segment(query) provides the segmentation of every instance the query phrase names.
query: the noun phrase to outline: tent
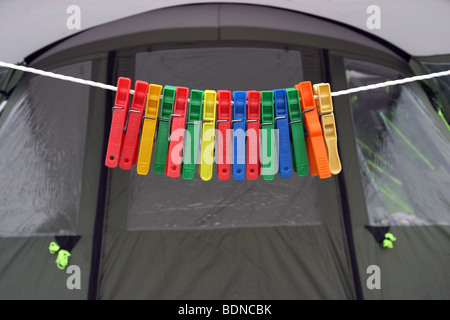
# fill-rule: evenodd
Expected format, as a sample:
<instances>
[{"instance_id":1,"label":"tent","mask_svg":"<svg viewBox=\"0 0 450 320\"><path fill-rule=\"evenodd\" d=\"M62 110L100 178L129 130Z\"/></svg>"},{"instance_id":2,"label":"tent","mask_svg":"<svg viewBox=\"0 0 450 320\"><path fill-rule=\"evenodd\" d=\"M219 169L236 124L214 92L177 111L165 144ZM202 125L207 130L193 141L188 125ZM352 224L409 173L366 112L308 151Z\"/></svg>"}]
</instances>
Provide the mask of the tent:
<instances>
[{"instance_id":1,"label":"tent","mask_svg":"<svg viewBox=\"0 0 450 320\"><path fill-rule=\"evenodd\" d=\"M277 175L273 181L219 181L215 175L211 181L175 179L153 173L143 176L132 171L104 166L115 92L0 68L0 203L0 299L177 299L274 299L450 299L450 130L450 79L446 77L340 96L333 99L342 172L327 179L309 176L285 179ZM450 69L450 45L441 21L448 21L450 4L444 0L399 2L378 0L382 28L371 28L368 20L377 18L368 1L260 1L257 5L250 1L80 1L81 29L69 29L66 23L73 13L68 2L33 4L34 10L25 10L31 3L24 1L1 2L2 30L12 30L1 35L1 60L116 86L118 77L202 90L268 90L292 87L299 82L330 83L332 91ZM70 252L69 267L61 271L55 264L56 255L48 252L51 241Z\"/></svg>"}]
</instances>

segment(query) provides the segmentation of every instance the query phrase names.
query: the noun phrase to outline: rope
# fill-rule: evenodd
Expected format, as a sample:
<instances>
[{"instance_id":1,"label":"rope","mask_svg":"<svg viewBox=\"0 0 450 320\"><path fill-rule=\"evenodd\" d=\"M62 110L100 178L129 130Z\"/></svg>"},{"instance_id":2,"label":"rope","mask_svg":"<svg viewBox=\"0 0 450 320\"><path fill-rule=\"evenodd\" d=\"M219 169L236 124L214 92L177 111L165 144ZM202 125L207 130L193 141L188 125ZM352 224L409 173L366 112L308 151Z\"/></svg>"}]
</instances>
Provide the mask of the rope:
<instances>
[{"instance_id":1,"label":"rope","mask_svg":"<svg viewBox=\"0 0 450 320\"><path fill-rule=\"evenodd\" d=\"M90 86L113 91L117 91L117 87L97 82L59 74L29 67L21 66L0 61L0 67L9 68L48 77ZM396 80L392 80L384 82L343 90L331 93L331 96L334 97L364 91L372 90L385 87L403 84L411 82L425 80L450 75L450 70L439 72L423 75L410 77ZM130 94L134 94L134 90L130 90Z\"/></svg>"}]
</instances>

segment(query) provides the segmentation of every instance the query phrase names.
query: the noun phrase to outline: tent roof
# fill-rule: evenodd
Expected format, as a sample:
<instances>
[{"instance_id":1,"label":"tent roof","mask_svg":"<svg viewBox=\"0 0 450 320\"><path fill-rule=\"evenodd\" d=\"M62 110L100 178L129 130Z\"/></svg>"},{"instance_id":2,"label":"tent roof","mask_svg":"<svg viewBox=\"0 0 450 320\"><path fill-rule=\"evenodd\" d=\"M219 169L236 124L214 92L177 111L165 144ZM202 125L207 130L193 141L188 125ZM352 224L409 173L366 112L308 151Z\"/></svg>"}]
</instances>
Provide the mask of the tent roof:
<instances>
[{"instance_id":1,"label":"tent roof","mask_svg":"<svg viewBox=\"0 0 450 320\"><path fill-rule=\"evenodd\" d=\"M448 28L442 27L450 17L450 2L443 0L424 1L420 0L411 0L407 2L387 0L378 0L376 4L380 7L381 15L381 29L368 29L366 22L370 14L366 12L369 5L374 3L370 0L321 0L311 1L299 0L295 1L285 0L275 2L270 0L261 0L257 4L282 8L314 15L343 23L372 34L391 43L412 56L425 56L446 54L450 53L450 42L441 40L447 38ZM4 13L0 22L2 33L0 33L0 43L3 49L0 53L0 60L13 63L21 61L27 56L49 44L74 34L80 30L69 30L66 25L66 21L69 15L65 10L74 2L67 0L55 1L40 1L38 5L28 0L17 0L0 2L0 11ZM230 1L178 0L155 0L151 1L131 0L99 0L95 1L87 0L78 0L77 4L81 10L81 31L99 25L146 11L185 4L206 3L255 3L251 1L239 0Z\"/></svg>"}]
</instances>

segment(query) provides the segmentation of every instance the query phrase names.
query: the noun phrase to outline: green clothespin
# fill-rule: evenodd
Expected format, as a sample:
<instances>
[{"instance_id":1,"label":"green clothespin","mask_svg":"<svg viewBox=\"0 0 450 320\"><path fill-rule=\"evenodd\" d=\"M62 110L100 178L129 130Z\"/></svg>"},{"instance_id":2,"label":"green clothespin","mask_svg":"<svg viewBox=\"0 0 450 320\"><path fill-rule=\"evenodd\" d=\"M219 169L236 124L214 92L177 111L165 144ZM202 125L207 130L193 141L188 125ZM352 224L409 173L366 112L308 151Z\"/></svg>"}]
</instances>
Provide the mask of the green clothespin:
<instances>
[{"instance_id":1,"label":"green clothespin","mask_svg":"<svg viewBox=\"0 0 450 320\"><path fill-rule=\"evenodd\" d=\"M385 239L383 241L383 247L388 248L393 248L393 242L397 241L396 240L395 236L391 233L389 233L389 232L385 234Z\"/></svg>"},{"instance_id":2,"label":"green clothespin","mask_svg":"<svg viewBox=\"0 0 450 320\"><path fill-rule=\"evenodd\" d=\"M273 91L261 91L261 129L262 147L261 170L264 180L273 180L275 175L275 134L274 117L274 102Z\"/></svg>"},{"instance_id":3,"label":"green clothespin","mask_svg":"<svg viewBox=\"0 0 450 320\"><path fill-rule=\"evenodd\" d=\"M197 158L200 135L201 125L202 109L203 91L193 89L191 91L189 107L187 121L187 130L189 134L187 138L185 136L185 145L181 170L182 175L184 179L191 180L194 178Z\"/></svg>"},{"instance_id":4,"label":"green clothespin","mask_svg":"<svg viewBox=\"0 0 450 320\"><path fill-rule=\"evenodd\" d=\"M163 94L161 108L161 112L159 121L159 125L157 135L157 141L155 154L154 167L154 173L159 174L165 174L165 169L167 156L169 143L169 121L172 114L175 100L175 95L176 87L172 86L166 85L163 90Z\"/></svg>"},{"instance_id":5,"label":"green clothespin","mask_svg":"<svg viewBox=\"0 0 450 320\"><path fill-rule=\"evenodd\" d=\"M288 104L289 118L291 130L291 134L293 155L293 167L299 176L306 176L308 173L308 160L307 156L304 132L303 119L301 109L298 89L294 88L287 88L286 91Z\"/></svg>"}]
</instances>

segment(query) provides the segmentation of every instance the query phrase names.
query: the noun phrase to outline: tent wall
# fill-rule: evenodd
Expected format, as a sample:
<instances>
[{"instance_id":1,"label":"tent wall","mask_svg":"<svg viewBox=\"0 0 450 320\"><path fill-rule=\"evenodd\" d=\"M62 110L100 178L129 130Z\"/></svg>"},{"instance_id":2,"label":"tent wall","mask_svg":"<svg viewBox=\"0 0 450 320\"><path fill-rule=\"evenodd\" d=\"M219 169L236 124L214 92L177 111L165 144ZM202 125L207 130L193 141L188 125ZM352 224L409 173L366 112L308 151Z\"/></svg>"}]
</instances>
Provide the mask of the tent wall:
<instances>
[{"instance_id":1,"label":"tent wall","mask_svg":"<svg viewBox=\"0 0 450 320\"><path fill-rule=\"evenodd\" d=\"M410 227L392 226L390 230L399 238L392 250L381 248L367 228L370 223L356 136L355 121L348 96L334 97L335 112L343 170L341 174L325 180L309 177L292 177L288 186L298 192L286 206L292 206L299 198L305 207L298 212L310 214L312 220L288 220L285 212L273 204L256 220L245 221L245 215L258 215L257 206L251 206L236 226L220 219L220 226L205 223L177 226L167 223L170 212L144 200L146 192L151 200L167 186L162 178L150 173L142 184L136 183L136 174L119 169L105 168L104 163L114 92L91 88L89 92L89 107L86 130L79 210L75 234L82 237L73 249L70 263L81 267L81 290L68 290L66 284L68 274L58 269L48 251L51 234L0 238L0 298L61 299L403 299L449 298L450 286L446 272L449 268L448 225L433 225ZM299 13L267 7L225 4L203 4L152 11L85 31L52 46L26 59L35 67L49 70L86 61L92 62L91 80L115 85L118 76L155 83L186 86L191 89L266 90L292 86L302 80L330 83L334 92L348 87L344 58L357 59L389 67L412 76L407 55L389 44L341 25ZM160 52L172 52L176 55L197 50L200 56L211 49L223 54L230 48L253 52L268 48L267 52L283 52L279 57L299 52L298 65L281 77L264 77L265 69L246 73L259 75L241 84L239 74L222 77L210 73L218 64L199 66L190 59L172 65L162 62L147 70L138 63L137 56L164 59ZM378 265L381 269L381 290L369 290L366 285L369 265ZM280 197L279 182L258 181L264 191ZM155 215L134 223L130 220L140 214L134 205L140 205L144 214ZM244 194L254 201L258 200L257 188L249 187ZM306 187L313 189L311 199L305 199L299 190ZM138 199L132 195L140 185L144 194ZM161 225L150 225L154 217L163 219ZM242 70L251 67L251 61L242 60ZM0 119L0 126L10 108L10 101ZM183 193L183 180L173 191ZM221 209L214 216L226 215L227 209ZM271 208L278 219L269 220ZM420 99L428 98L423 91L418 90ZM178 212L184 223L190 218ZM208 183L212 190L217 181ZM235 181L226 181L231 187Z\"/></svg>"},{"instance_id":2,"label":"tent wall","mask_svg":"<svg viewBox=\"0 0 450 320\"><path fill-rule=\"evenodd\" d=\"M109 174L100 282L98 299L337 299L356 298L341 215L340 197L335 178L322 181L309 177L288 179L286 183L296 190L287 205L294 203L296 198L307 200L301 191L304 186L317 190L313 204L317 209L305 205L304 214L318 209L320 214L312 225L296 222L291 226L284 221L274 220L272 216L283 216L275 202L269 202L262 194L273 195L277 200L282 194L276 189L283 186L280 181L269 182L261 181L248 183L232 181L221 182L217 181L201 182L197 180L173 182L167 177L161 177L151 174L139 178L135 172L112 169ZM135 79L162 79L167 83L185 86L192 89L209 85L215 89L256 89L271 88L275 85L288 86L290 82L301 81L301 77L321 81L322 68L320 53L317 49L301 48L301 60L290 62L288 57L283 56L278 63L280 67L287 63L296 69L295 63L306 67L301 74L293 74L291 80L286 72L284 78L255 76L250 71L246 76L240 75L215 78L213 70L224 68L224 73L229 72L230 64L221 58L222 53L235 63L239 61L236 69L245 70L252 59L255 73L261 72L255 59L263 46L249 47L242 44L237 48L235 42L233 49L219 47L214 58L201 57L205 49L201 44L188 50L170 50L166 56L152 50L150 57L143 59L140 49L122 51L118 55L117 74ZM180 212L176 227L172 225L165 227L167 216L177 214L174 209L183 210L170 203L183 198L189 209L194 189L204 195L203 203L208 204L206 196L216 196L218 191L213 190L230 189L225 196L236 200L237 192L245 184L244 190L247 201L272 204L269 211L255 210L257 203L249 205L247 211L239 212L243 221L233 227L225 218L234 213L225 207L213 217L215 209L206 212L206 216L221 222L220 226L201 224L196 227L190 227L193 213L185 210ZM156 216L162 221L156 226L147 224L142 218L144 214ZM277 62L268 59L267 53L275 50L271 48L264 53L264 63L270 71ZM142 215L139 228L130 224L130 216ZM142 197L133 196L138 181ZM202 60L207 61L208 68L201 69L197 63ZM172 186L169 197L159 190L167 189L166 185ZM136 62L136 56L143 61L143 65ZM255 216L259 216L256 221L246 217ZM142 209L133 214L136 206ZM167 204L169 211L160 206ZM213 50L206 45L206 52ZM332 267L331 260L338 261ZM279 207L286 206L280 202ZM288 80L286 84L279 82Z\"/></svg>"},{"instance_id":3,"label":"tent wall","mask_svg":"<svg viewBox=\"0 0 450 320\"><path fill-rule=\"evenodd\" d=\"M76 131L85 132L85 141L80 147L85 150L82 160L82 172L77 181L67 181L75 186L81 182L81 188L79 196L79 207L74 224L75 229L70 233L61 225L55 224L55 220L49 219L46 228L41 232L39 228L34 232L28 235L25 231L9 230L9 235L1 234L0 243L0 299L87 299L90 280L91 266L91 258L93 243L93 227L96 215L100 173L103 160L102 150L104 134L105 112L105 94L103 90L87 89L88 93L87 123L85 127L72 128ZM63 270L58 269L55 263L56 256L49 253L49 243L55 240L55 236L62 236L66 234L73 236L81 236L71 252L70 264L80 266L80 289L69 289L66 284L70 274ZM92 66L90 80L106 82L106 57L100 56L87 58L83 57L67 62L68 65L90 62ZM49 97L68 93L59 86L67 83L52 79L49 86L45 88L43 93ZM4 121L10 109L16 106L15 100L21 92L19 87L10 98L1 120ZM54 106L42 104L37 104L37 108L67 108L69 104L61 104ZM28 209L32 217L40 207L40 202L34 204ZM69 161L66 165L70 165L70 159L64 154L59 154L59 161ZM31 183L32 175L27 179L23 181L24 186ZM46 181L50 186L57 177L51 177ZM51 126L38 129L47 132L51 132ZM71 91L76 92L77 85L70 84ZM55 70L62 65L49 66L49 70ZM31 103L36 103L37 96L31 96ZM39 76L35 76L36 81L41 81ZM10 169L14 169L14 164L10 163ZM22 84L27 82L26 78L22 80ZM61 120L52 118L51 122ZM1 230L5 231L5 224ZM42 167L35 170L44 170ZM41 192L38 188L35 192ZM69 94L66 98L71 99ZM28 156L24 153L22 157Z\"/></svg>"},{"instance_id":4,"label":"tent wall","mask_svg":"<svg viewBox=\"0 0 450 320\"><path fill-rule=\"evenodd\" d=\"M368 187L361 183L365 180L361 175L361 163L358 158L357 135L355 128L356 123L351 107L351 96L335 97L334 102L337 125L339 129L340 141L347 141L339 144L343 169L340 177L348 193L349 212L352 228L351 236L354 240L354 247L359 276L364 299L448 299L450 291L450 284L448 280L448 274L450 257L448 246L448 206L445 194L448 187L440 187L432 178L430 184L422 179L422 188L433 191L438 197L433 204L427 204L421 213L426 222L419 225L400 225L393 221L388 230L397 237L393 250L384 248L376 241L374 236L366 228L372 224L368 211L370 204L363 190ZM344 59L353 55L342 55L332 52L330 56L330 77L332 86L336 91L347 88L347 80L345 75ZM375 265L381 269L381 289L369 289L366 283L372 273L369 267ZM420 86L414 83L413 87L415 93L429 110L434 110L429 104L428 98ZM388 64L378 62L379 67L383 65L403 73L409 74L405 66ZM430 134L443 137L447 133L440 121L436 120L435 125L443 127L441 131L428 129ZM445 159L440 167L441 174L445 176ZM448 148L442 148L448 141L442 144L437 143L443 152L447 152ZM433 161L438 162L440 158L440 154L435 154ZM441 209L439 218L431 214ZM415 113L412 103L405 106ZM370 106L366 104L364 111L370 113ZM360 57L361 61L368 62L373 60ZM374 132L375 128L366 127L366 129ZM429 116L437 119L433 112ZM387 97L387 92L381 91Z\"/></svg>"}]
</instances>

